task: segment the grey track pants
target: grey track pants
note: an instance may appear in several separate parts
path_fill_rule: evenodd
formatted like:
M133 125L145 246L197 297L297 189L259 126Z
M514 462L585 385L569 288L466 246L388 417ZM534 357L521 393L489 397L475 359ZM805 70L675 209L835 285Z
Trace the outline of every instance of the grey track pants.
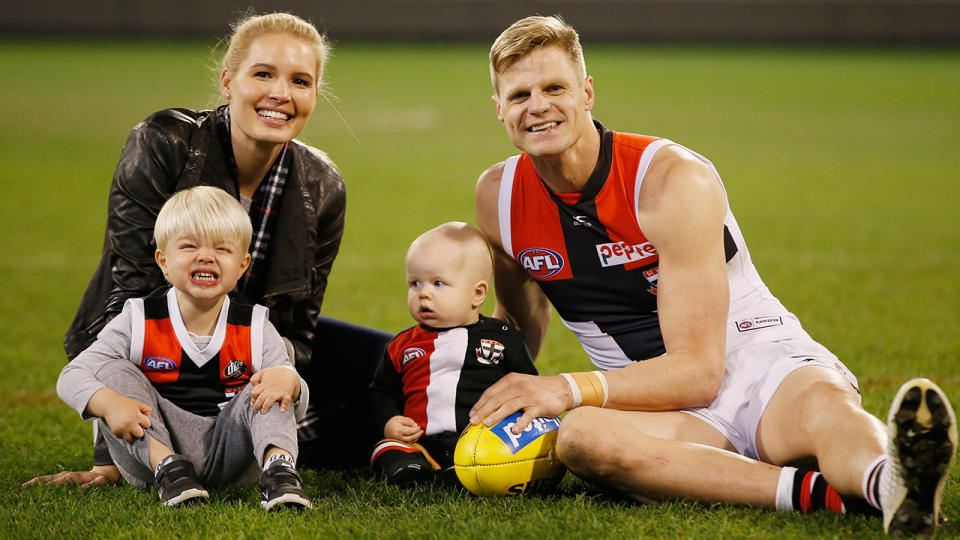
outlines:
M103 433L112 458L124 478L135 487L146 488L154 483L154 471L150 465L148 436L189 459L194 465L201 483L207 487L251 484L259 478L260 467L265 450L272 445L288 451L296 460L297 454L296 423L292 406L282 413L277 403L265 414L255 413L251 405L251 384L240 392L214 417L200 416L184 410L161 396L142 372L129 361L117 361L104 366L97 375L99 380L118 393L149 405L154 409L150 418L152 426L146 429L146 437L128 443L114 435L103 418L97 420L99 430Z

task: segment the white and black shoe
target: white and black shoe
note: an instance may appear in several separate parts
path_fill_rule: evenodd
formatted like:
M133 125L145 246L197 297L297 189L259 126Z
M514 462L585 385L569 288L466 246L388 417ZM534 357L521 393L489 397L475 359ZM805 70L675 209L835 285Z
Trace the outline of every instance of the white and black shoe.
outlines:
M209 498L209 494L197 478L193 464L186 458L177 454L173 454L161 460L157 467L155 481L159 497L165 506L172 507L198 502Z
M261 474L259 484L261 495L261 507L266 510L270 510L278 506L284 506L295 509L310 509L312 505L304 490L301 478L293 463L286 459L275 459Z
M941 389L929 379L919 378L908 381L902 386L894 399L888 417L888 461L882 472L880 488L884 530L893 535L933 535L941 519L940 511L941 497L957 444L957 431L955 415L947 398Z

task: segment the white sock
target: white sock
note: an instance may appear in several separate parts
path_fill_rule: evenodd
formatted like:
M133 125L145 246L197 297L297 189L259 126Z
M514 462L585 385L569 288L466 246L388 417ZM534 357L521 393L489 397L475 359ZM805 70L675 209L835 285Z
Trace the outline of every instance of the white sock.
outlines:
M793 467L782 467L778 482L776 496L776 510L781 511L793 511L793 485L797 469Z
M870 505L879 510L882 510L879 498L880 493L879 486L881 473L885 464L887 463L887 457L885 454L879 456L868 465L863 473L862 488L864 498Z
M263 470L265 470L274 462L281 459L286 461L295 466L295 460L290 456L281 452L282 453L276 453L266 460L266 461L263 465Z

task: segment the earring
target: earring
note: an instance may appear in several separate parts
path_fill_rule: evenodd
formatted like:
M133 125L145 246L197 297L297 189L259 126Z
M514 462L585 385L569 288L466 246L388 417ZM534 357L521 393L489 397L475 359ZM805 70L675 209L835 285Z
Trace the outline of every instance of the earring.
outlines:
M228 101L230 98L231 97L229 92L228 92L224 94L225 97Z

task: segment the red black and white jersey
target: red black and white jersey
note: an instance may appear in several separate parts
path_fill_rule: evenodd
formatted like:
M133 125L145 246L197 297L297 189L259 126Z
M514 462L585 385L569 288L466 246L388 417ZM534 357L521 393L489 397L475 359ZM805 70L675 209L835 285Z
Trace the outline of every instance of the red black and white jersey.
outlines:
M245 387L253 373L260 370L262 364L263 332L267 311L263 306L234 303L225 297L214 333L202 351L189 334L182 320L174 288L169 288L142 298L128 300L131 311L131 338L129 359L140 368L161 395L183 409L204 416L216 416L227 402Z
M575 333L594 363L601 369L614 369L665 353L657 311L658 253L655 245L646 239L636 215L642 181L657 150L674 143L666 139L611 131L596 123L601 135L601 152L595 169L581 193L554 193L539 177L529 156L525 153L505 160L498 200L499 227L503 248L536 280L566 325ZM754 268L738 226L728 206L724 222L724 242L731 302L727 344L728 352L740 342L738 336L751 321L760 321L752 328L785 325L799 329L799 325L768 290ZM691 152L713 171L719 183L720 179L713 165L703 157Z
M440 329L418 325L401 332L388 345L370 387L375 422L380 431L392 416L403 415L414 419L428 436L450 431L460 433L469 422L468 412L485 390L509 372L537 374L530 354L519 332L507 323L481 315L478 322L468 326Z

